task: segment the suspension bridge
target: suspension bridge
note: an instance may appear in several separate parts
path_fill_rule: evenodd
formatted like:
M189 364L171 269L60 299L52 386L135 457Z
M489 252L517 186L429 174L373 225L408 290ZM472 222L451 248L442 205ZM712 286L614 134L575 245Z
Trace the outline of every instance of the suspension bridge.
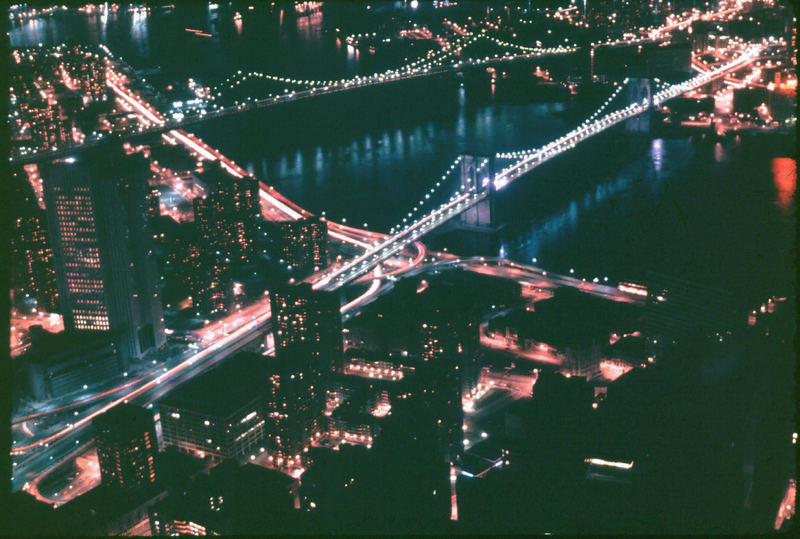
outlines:
M612 127L642 114L668 100L745 67L759 57L764 47L760 46L750 46L737 58L712 70L700 74L679 84L667 85L660 90L617 110L600 115L596 113L589 117L594 120L588 120L561 137L541 147L515 152L497 153L495 158L516 160L492 177L486 177L478 181L464 182L449 200L415 220L398 226L397 231L346 264L324 275L313 285L315 289L335 290L355 280L373 270L377 265L401 251L410 244L447 221L474 207L493 195L495 191L502 188L544 163L571 149L585 140ZM601 107L601 112L608 102Z

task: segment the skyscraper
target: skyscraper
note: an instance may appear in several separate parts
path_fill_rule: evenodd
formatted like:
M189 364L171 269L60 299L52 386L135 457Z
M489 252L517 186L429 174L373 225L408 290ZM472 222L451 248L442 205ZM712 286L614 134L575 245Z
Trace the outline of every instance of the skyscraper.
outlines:
M303 219L279 223L280 233L277 243L279 256L301 274L323 268L327 261L327 223L316 216Z
M343 348L341 315L339 294L335 292L315 291L308 282L295 285L274 286L271 292L271 305L275 338L276 356L281 357L283 351L293 346L301 346L309 351L312 368L321 373L341 371Z
M254 243L257 231L257 222L260 215L260 203L258 183L255 179L249 177L237 178L225 173L219 166L209 165L212 167L201 175L201 181L206 184L210 192L207 196L194 198L195 222L205 246L212 246L231 261L242 262L250 260L254 253Z
M197 313L209 315L221 314L227 312L233 300L233 282L230 270L223 254L207 247L202 242L195 234L188 234L184 241L177 247L175 267L182 281L190 292L193 307Z
M124 489L138 489L154 483L156 479L156 455L158 451L152 412L140 407L122 403L93 418L92 423L95 433L95 441L103 484Z
M289 467L300 464L303 457L303 451L314 437L325 429L324 418L325 394L322 382L311 373L306 360L307 356L299 349L293 350L289 348L284 350L283 355L270 363L274 371L268 376L267 397L267 406L270 411L270 450L273 463L280 467Z
M457 273L431 280L427 289L416 299L419 303L418 328L420 360L417 365L415 378L419 381L422 392L420 397L429 414L436 420L438 439L441 454L447 462L455 462L463 448L462 428L463 420L462 395L474 389L480 369L477 357L478 337L477 313L471 304L471 300L456 293L464 284ZM484 282L487 289L491 286L491 282Z
M277 361L274 373L270 380L270 388L273 393L270 399L276 420L274 445L279 458L289 459L297 456L310 441L314 434L324 429L325 390L333 372L342 370L343 346L339 295L332 292L314 291L308 282L297 285L272 287L271 304Z
M12 239L12 290L25 292L36 298L38 310L46 312L58 312L58 294L53 263L53 256L44 213L36 204L33 191L29 185L21 180L14 192L17 196L14 220L15 233Z
M446 461L453 462L461 452L463 415L462 404L462 385L461 376L466 354L465 346L454 323L444 316L438 310L425 318L429 321L421 324L420 328L421 346L421 361L417 370L417 375L423 388L422 399L437 418L437 431L441 453Z
M128 358L140 358L146 351L163 347L165 340L162 306L157 289L157 274L151 246L152 238L146 216L147 161L140 155L125 156L120 152L86 153L78 160L71 158L55 161L47 166L44 185L45 198L59 295L66 330L120 331L120 353L126 365Z

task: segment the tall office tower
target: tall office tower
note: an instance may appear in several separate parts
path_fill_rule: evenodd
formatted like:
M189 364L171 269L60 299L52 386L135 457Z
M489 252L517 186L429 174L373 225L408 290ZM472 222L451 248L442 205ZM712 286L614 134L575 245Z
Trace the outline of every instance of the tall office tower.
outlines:
M140 358L148 351L162 348L165 343L162 307L157 288L157 273L151 246L152 238L146 216L145 198L147 162L140 154L127 155L107 150L85 154L78 160L72 158L50 162L44 175L44 190L61 308L66 330L119 331L119 349L125 367L129 358Z
M327 258L327 242L328 236L327 223L318 217L311 217L303 219L279 223L280 233L277 243L279 256L301 274L326 267Z
M230 270L223 254L206 248L195 235L189 235L176 252L176 262L175 269L188 290L192 299L192 304L196 312L211 315L228 312L233 299L233 282Z
M306 355L299 349L295 355L291 347L284 350L283 356L270 363L274 371L268 376L267 399L267 407L270 412L270 452L274 465L287 468L301 464L304 450L315 436L325 430L324 418L325 392L319 380L314 377L307 365Z
M37 206L31 186L18 177L18 185L14 192L16 197L14 223L14 234L12 238L12 256L11 260L12 276L12 290L16 292L24 292L36 298L38 310L51 313L58 312L58 294L52 252L46 226L46 218L44 212Z
M273 318L273 328L275 339L276 355L280 358L283 350L295 346L301 346L309 351L312 368L321 373L341 372L343 359L343 343L339 293L313 290L309 283L301 283L296 285L273 286L271 293L271 306Z
M254 254L254 245L260 213L260 198L257 180L249 177L237 178L224 172L219 165L213 165L201 175L201 181L207 185L209 192L206 196L194 199L195 222L204 244L215 248L232 261L243 262L250 260Z
M275 445L279 456L287 459L298 455L300 450L309 443L314 434L324 429L325 390L332 373L342 369L343 347L340 305L338 293L314 291L308 282L297 285L274 287L271 292L271 304L276 353L278 360L272 382L274 410L278 412Z
M462 394L462 375L467 354L467 345L464 333L466 329L461 327L449 317L437 309L424 317L426 321L420 325L421 349L421 360L417 369L417 376L423 389L420 396L437 419L437 432L440 451L445 461L453 463L462 452L463 425Z
M455 462L463 447L462 432L463 419L462 396L471 392L477 385L480 369L478 320L482 311L480 305L486 300L472 295L458 294L470 282L475 287L475 279L465 280L464 275L457 272L431 279L426 288L416 293L415 281L411 280L406 287L406 293L413 293L418 312L413 314L416 324L415 330L420 358L416 366L415 376L421 391L417 392L428 412L436 421L440 451L446 462ZM499 304L512 304L518 292L490 279L480 279L481 294L486 298L490 297Z
M124 489L138 489L154 483L156 479L156 455L158 450L152 411L136 406L122 403L112 408L106 412L95 417L91 422L95 432L95 442L103 484Z

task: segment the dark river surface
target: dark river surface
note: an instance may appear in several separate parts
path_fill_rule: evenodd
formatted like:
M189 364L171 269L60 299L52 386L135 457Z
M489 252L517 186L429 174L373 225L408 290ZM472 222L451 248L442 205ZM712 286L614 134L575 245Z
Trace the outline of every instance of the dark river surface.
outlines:
M642 282L651 270L733 291L747 301L763 301L767 295L793 295L795 271L795 201L796 173L794 137L762 133L717 141L697 135L678 138L630 137L620 131L600 135L528 174L497 193L497 219L503 223L501 251L505 257L561 272L574 268L576 276ZM305 208L351 224L385 232L398 223L435 184L459 153L515 150L539 146L561 135L593 111L581 100L545 100L513 76L490 85L487 77L468 77L462 81L452 74L320 97L190 127L201 138ZM71 13L11 25L11 47L63 42L102 43L139 70L160 66L160 74L151 78L154 86L192 77L211 87L240 68L299 78L335 78L385 69L422 54L425 45L398 44L374 54L346 47L344 36L386 23L392 16L427 17L425 10L412 13L390 6L377 6L376 14L362 20L351 17L352 6L326 6L322 12L303 17L262 6L254 10L225 4L212 11L206 6L179 6L169 11L154 7L151 12ZM564 57L541 65L557 70ZM184 28L198 29L213 36L201 38ZM244 14L241 26L232 21L236 10ZM280 88L263 86L259 97Z

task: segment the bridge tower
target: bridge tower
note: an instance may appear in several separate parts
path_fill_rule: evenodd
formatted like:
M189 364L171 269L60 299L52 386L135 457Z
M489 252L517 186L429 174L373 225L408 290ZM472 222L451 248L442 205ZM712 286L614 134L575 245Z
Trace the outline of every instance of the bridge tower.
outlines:
M462 191L472 188L477 192L488 190L488 197L460 215L460 224L466 228L487 229L495 229L494 208L494 197L495 193L494 178L494 155L461 154L461 172L460 187Z
M653 107L653 101L650 78L641 77L629 78L627 94L629 104L636 103L642 103L645 99L649 107L647 112L627 120L625 127L627 132L632 133L647 133L650 129L650 123Z

